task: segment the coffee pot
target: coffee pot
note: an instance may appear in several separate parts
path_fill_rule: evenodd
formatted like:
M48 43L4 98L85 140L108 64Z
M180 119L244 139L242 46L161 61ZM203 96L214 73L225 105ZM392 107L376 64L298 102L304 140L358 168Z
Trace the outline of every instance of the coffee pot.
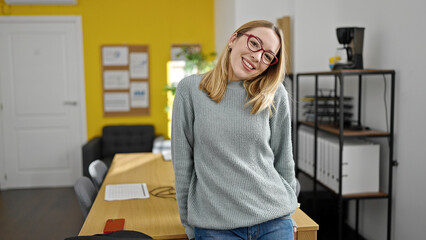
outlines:
M343 44L343 47L338 48L336 54L340 60L336 62L333 66L332 70L345 69L363 69L363 58L362 54L363 48L364 28L356 27L342 27L336 29L337 38L340 44Z

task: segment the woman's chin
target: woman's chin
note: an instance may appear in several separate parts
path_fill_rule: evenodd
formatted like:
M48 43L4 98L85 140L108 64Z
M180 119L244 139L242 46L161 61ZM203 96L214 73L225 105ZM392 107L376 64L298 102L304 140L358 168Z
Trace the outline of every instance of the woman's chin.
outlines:
M249 79L255 76L255 73L253 72L242 70L241 71L235 72L234 72L233 76L233 80L244 80Z

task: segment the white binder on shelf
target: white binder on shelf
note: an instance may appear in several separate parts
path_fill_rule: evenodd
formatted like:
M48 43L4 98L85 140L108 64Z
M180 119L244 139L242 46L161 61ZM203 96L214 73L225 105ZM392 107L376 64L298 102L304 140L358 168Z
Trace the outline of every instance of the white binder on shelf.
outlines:
M329 186L334 192L338 193L339 183L339 144L336 138L333 142L332 138L330 142L331 148L331 154L330 152L331 158L330 157L331 167L331 183Z
M323 142L323 138L319 137L318 136L317 145L317 177L319 182L324 183L323 174L323 167L324 163L323 152L323 146L322 148Z
M308 147L307 152L308 150L308 159L307 157L308 163L308 173L310 176L314 176L314 135L312 134L308 134L307 140L308 142Z
M298 160L297 158L298 168L303 171L304 171L304 147L305 145L303 143L303 133L299 128L297 135L298 136L297 141L298 150L297 154Z
M299 169L301 170L310 176L313 177L313 147L314 145L313 140L312 130L306 127L303 126L298 129L299 138L298 142L299 142L298 152L299 158Z
M346 138L344 141L342 157L342 195L370 192L379 192L379 174L380 152L380 145L360 139L350 138ZM319 132L317 142L317 180L338 194L339 188L339 141L338 136ZM298 129L299 137L299 168L307 174L313 177L314 173L314 133L313 129L306 127L302 127Z
M365 192L379 192L379 163L380 145L365 141L354 139L349 140L346 140L343 149L343 153L342 180L343 178L342 194L351 194Z

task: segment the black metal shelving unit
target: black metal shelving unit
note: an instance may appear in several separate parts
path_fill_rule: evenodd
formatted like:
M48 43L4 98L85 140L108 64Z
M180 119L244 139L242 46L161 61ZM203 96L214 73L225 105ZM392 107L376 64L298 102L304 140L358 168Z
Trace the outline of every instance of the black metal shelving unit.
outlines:
M315 200L317 192L317 184L322 185L317 179L317 147L318 131L323 131L334 135L339 138L339 185L337 197L338 205L338 232L337 236L339 240L343 240L343 230L344 226L343 211L343 207L344 201L352 200L356 200L355 227L355 232L356 238L361 237L359 233L359 201L367 199L387 199L387 239L391 240L392 206L392 192L393 166L397 166L397 162L393 160L394 140L394 113L395 91L395 70L378 70L372 69L354 70L339 70L323 72L316 72L298 73L296 76L294 89L296 102L295 111L295 127L294 142L296 145L294 153L295 154L297 174L301 172L298 168L298 128L302 125L308 126L314 129L314 168L312 180L313 180L313 192L314 214L315 212ZM357 124L362 127L361 121L362 107L362 92L363 76L369 75L383 75L386 81L389 81L385 77L390 75L391 86L390 93L390 122L388 132L377 131L373 130L344 130L344 105L339 103L339 118L338 127L328 125L320 124L317 117L313 122L299 121L299 83L301 79L314 79L315 87L315 117L318 116L318 85L319 77L325 76L334 77L334 89L335 95L339 88L339 101L343 104L344 97L344 89L345 77L350 76L358 76L358 115ZM351 137L364 138L387 138L389 146L388 184L388 188L387 192L368 193L342 195L342 157L344 140Z

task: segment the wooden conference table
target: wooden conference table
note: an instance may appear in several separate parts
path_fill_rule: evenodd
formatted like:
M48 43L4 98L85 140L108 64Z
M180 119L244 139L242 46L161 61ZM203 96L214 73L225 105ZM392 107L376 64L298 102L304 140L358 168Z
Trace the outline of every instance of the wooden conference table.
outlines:
M133 153L129 154L116 154L114 159L101 188L79 234L80 235L92 235L102 233L107 219L125 218L125 222L124 229L142 232L156 239L187 239L183 226L181 224L176 200L172 198L162 198L154 196L151 192L149 199L137 199L114 201L105 201L105 189L107 184L146 183L150 192L159 187L174 187L174 173L171 161L164 161L161 154L143 153ZM317 235L318 225L301 210L297 209L293 216L298 226L298 231L294 238L297 240L317 240Z

